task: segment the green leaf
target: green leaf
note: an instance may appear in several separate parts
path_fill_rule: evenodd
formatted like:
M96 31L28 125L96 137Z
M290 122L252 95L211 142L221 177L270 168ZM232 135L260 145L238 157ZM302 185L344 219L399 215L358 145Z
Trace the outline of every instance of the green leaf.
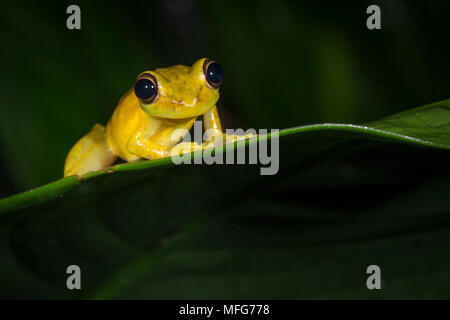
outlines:
M450 173L448 167L450 156L450 99L415 109L364 125L336 124L309 125L280 131L279 173L273 176L261 176L259 165L173 165L170 159L122 164L78 178L68 177L29 191L0 200L0 297L7 298L372 298L423 298L450 297L450 287L445 280L450 264L448 253L450 217ZM384 289L374 292L366 289L366 267L373 263L381 266ZM66 267L75 264L82 269L82 290L66 290ZM256 140L237 143L236 148L246 148Z

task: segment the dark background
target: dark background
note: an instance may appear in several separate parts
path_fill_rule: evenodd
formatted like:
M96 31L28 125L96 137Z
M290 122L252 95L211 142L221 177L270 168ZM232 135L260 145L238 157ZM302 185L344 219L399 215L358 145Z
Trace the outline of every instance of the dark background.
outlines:
M12 211L0 214L0 298L153 298L342 299L349 298L416 299L449 297L450 243L450 154L445 150L376 139L360 134L351 136L324 130L280 138L280 172L273 176L260 176L257 166L164 166L106 174L78 183L73 177L1 203ZM189 65L203 56L218 60L226 72L219 107L225 128L283 128L314 123L332 122L361 123L450 97L448 28L449 1L363 1L357 2L299 1L167 1L76 2L81 8L81 30L66 29L66 7L74 3L8 2L0 7L1 58L0 109L0 197L51 182L61 177L65 156L74 143L96 123L106 123L121 96L132 87L137 75L145 70L177 64ZM400 131L416 126L420 137L435 138L448 123L435 117L450 108L446 101L438 112L431 110L430 123L419 117L408 123L394 123ZM66 266L73 264L81 266L83 291L67 291ZM374 264L381 266L383 290L366 290L366 266ZM383 30L366 29L366 7L371 4L381 5Z
M220 62L225 73L219 106L225 127L283 128L319 122L339 122L356 123L374 120L393 113L449 97L450 49L448 44L450 3L446 1L375 1L343 2L313 1L212 1L175 0L163 1L75 2L81 9L81 30L67 30L66 25L66 7L73 3L4 2L0 11L1 54L0 114L0 196L5 196L50 182L61 177L65 156L73 144L96 123L106 123L121 96L132 86L137 75L144 70L177 64L189 65L201 57L210 57ZM366 7L371 4L379 4L382 12L382 30L366 29Z

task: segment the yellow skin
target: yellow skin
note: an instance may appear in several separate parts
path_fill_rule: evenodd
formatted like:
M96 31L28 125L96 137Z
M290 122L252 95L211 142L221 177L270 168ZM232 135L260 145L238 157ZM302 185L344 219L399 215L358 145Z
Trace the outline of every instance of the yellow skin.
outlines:
M78 141L69 152L65 161L64 176L76 175L80 176L88 172L104 169L113 164L118 157L128 161L134 161L142 158L147 159L157 159L170 156L174 153L195 151L214 146L214 136L221 134L228 143L234 141L250 137L249 136L223 135L220 120L216 105L219 98L219 90L208 85L203 71L203 65L206 59L199 59L191 67L180 65L143 72L153 75L158 83L158 97L151 103L144 103L136 97L133 89L129 90L121 99L106 127L96 124L89 133ZM177 129L190 129L197 117L203 115L204 130L213 129L208 141L200 145L194 142L179 143L182 137L176 141L171 140L172 133Z

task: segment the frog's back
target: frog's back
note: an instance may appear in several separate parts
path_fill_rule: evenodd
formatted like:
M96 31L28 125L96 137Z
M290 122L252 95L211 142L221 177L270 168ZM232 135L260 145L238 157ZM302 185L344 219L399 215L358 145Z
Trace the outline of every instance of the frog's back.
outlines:
M106 129L106 140L112 152L123 159L130 161L138 159L139 158L132 154L128 151L127 144L131 137L137 131L138 127L143 125L143 122L148 121L148 117L140 107L139 102L132 89L131 89L122 97L108 123Z

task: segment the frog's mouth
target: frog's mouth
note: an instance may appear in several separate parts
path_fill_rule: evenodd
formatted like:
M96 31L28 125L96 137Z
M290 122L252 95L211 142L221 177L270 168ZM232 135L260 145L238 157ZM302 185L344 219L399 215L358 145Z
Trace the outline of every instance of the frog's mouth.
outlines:
M183 105L184 107L193 108L195 107L198 100L198 96L196 96L190 104L185 102L186 101L181 101L173 99L171 99L170 103L174 104Z
M157 104L153 105L143 105L144 111L150 116L161 118L170 119L184 119L195 118L200 116L204 114L214 106L214 103L202 104L200 100L197 96L190 104L184 101L180 101L172 99L167 101L169 102L162 106Z

